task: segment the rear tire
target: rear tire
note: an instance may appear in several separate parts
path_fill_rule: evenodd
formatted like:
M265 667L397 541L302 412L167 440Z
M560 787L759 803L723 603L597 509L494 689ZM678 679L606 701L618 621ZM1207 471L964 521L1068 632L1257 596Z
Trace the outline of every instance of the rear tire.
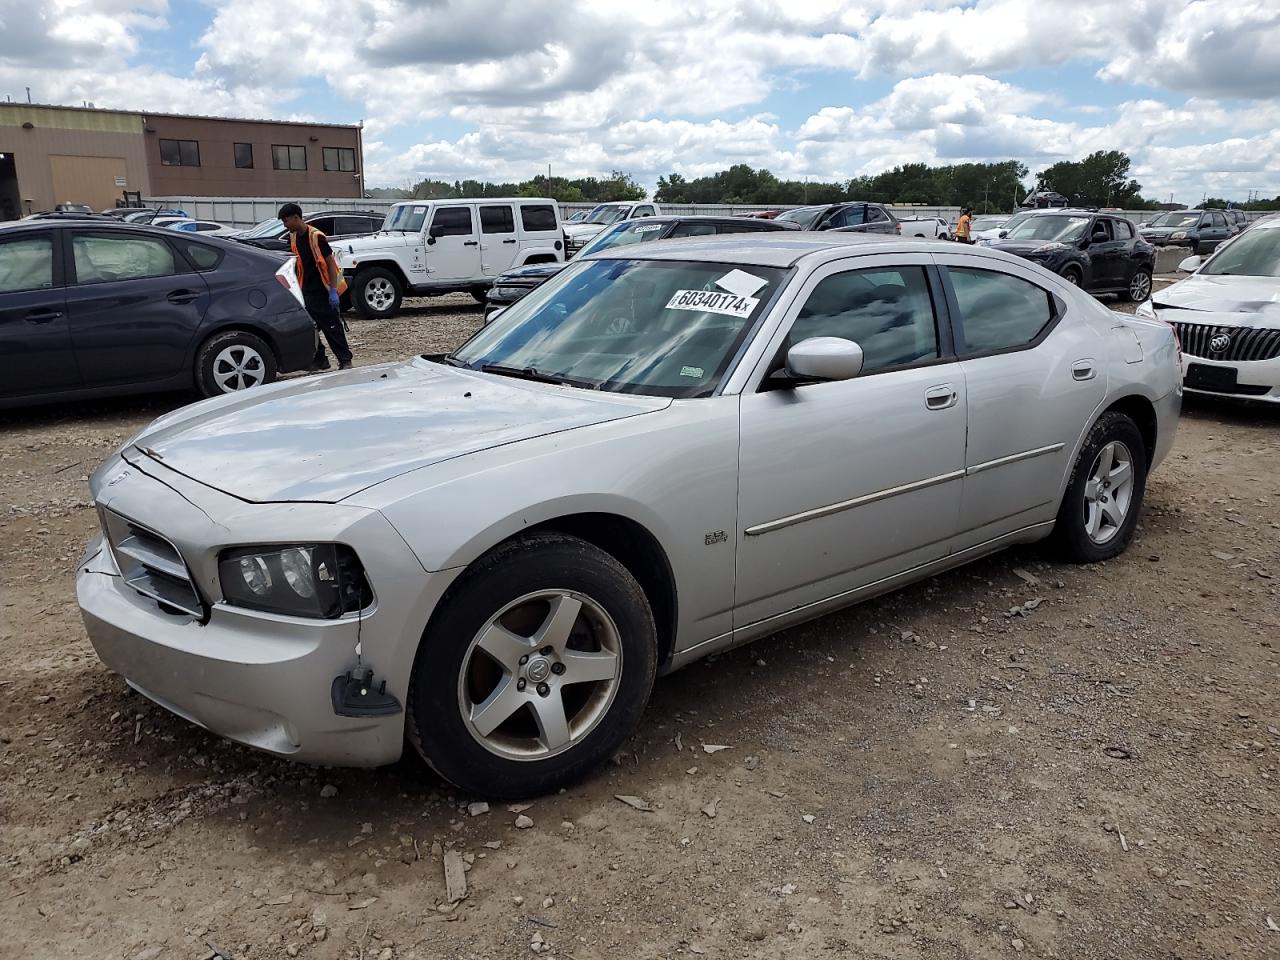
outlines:
M615 557L576 537L540 532L503 544L475 563L447 593L424 633L415 660L406 707L406 734L413 747L440 776L471 793L495 799L512 799L550 792L575 780L615 752L638 725L652 689L657 669L657 634L651 610L639 583Z
M396 315L399 311L403 297L403 290L399 279L392 271L379 267L370 267L359 272L351 285L353 291L352 300L356 312L365 319L387 319Z
M277 361L271 349L261 338L244 331L228 331L211 336L197 351L194 371L196 386L204 397L214 397L273 382L277 374Z
M477 302L482 305L486 303L487 295L489 288L477 286L469 289L471 295Z
M1126 549L1133 538L1144 498L1147 473L1147 453L1141 433L1131 417L1116 411L1108 411L1101 416L1088 433L1067 485L1052 535L1052 543L1065 560L1077 563L1093 563L1114 558Z
M1121 293L1121 298L1129 302L1139 303L1144 301L1150 296L1152 288L1152 272L1146 268L1139 268L1132 276L1127 287Z

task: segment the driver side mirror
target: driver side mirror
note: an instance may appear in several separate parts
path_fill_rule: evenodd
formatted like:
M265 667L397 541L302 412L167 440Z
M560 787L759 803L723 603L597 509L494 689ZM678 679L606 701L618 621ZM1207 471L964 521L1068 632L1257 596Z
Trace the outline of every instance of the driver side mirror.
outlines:
M864 361L863 349L854 341L835 337L814 337L802 341L789 348L786 359L786 371L790 378L799 381L839 381L854 378L861 372Z
M1005 239L1008 235L1008 231L1004 229L998 230L998 235L999 239Z
M1193 255L1184 259L1179 263L1177 268L1179 272L1191 273L1197 270L1201 265L1203 261L1201 256L1197 255Z
M1107 242L1110 238L1105 230L1096 230L1091 234L1090 241L1093 243L1098 243Z

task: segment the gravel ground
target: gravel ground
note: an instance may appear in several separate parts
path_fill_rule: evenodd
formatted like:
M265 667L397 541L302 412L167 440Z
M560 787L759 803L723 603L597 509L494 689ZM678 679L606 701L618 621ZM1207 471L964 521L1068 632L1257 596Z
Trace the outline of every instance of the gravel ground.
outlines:
M523 809L472 807L411 759L378 771L321 770L278 761L221 741L145 702L99 664L85 638L73 598L73 564L95 525L83 478L125 436L187 396L95 402L0 415L0 533L6 546L0 602L0 643L16 655L0 680L0 957L203 958L506 958L541 953L570 958L779 957L940 958L1017 956L1123 958L1280 956L1280 696L1276 684L1280 638L1280 413L1189 401L1173 455L1152 478L1138 539L1121 559L1093 567L1060 566L1038 549L1012 551L757 643L661 680L641 731L589 781ZM479 309L466 297L416 303L395 322L351 324L358 364L453 346L479 325ZM445 895L444 862L462 862L469 893L452 906ZM643 797L647 812L617 801L617 795Z

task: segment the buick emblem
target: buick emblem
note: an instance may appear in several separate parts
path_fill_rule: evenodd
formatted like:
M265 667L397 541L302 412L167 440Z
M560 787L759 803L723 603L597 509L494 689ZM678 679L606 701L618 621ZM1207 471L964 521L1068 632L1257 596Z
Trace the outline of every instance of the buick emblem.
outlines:
M1220 353L1228 349L1231 343L1231 337L1226 334L1217 334L1210 341L1210 349L1214 352Z

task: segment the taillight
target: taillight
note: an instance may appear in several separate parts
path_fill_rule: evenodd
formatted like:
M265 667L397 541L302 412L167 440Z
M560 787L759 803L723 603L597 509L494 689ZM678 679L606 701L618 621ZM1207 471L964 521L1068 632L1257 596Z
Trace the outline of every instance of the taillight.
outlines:
M290 285L285 276L281 273L277 272L274 277L280 285L287 290L290 290Z
M901 234L901 223L895 223L895 233L899 235Z

